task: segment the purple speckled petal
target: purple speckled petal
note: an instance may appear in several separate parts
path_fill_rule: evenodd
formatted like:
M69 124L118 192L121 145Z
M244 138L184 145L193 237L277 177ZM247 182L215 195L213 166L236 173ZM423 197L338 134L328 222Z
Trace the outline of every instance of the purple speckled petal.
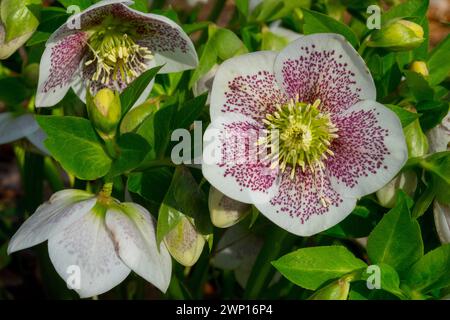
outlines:
M74 74L79 70L81 62L84 56L86 47L86 43L88 36L85 32L77 32L66 37L54 43L48 43L41 59L39 78L39 83L36 98L36 107L48 107L56 104L63 99L65 95L71 86Z
M170 283L172 267L172 261L169 253L164 243L158 246L156 239L155 220L145 208L133 203L122 203L120 208L111 208L107 211L105 219L107 228L112 235L116 243L117 252L123 262L135 272L161 290L165 293Z
M152 14L146 14L123 5L116 14L126 20L133 24L141 38L137 43L150 49L155 57L156 65L164 65L159 73L168 73L179 72L197 67L198 63L198 57L194 46L190 38L182 29L182 28L170 19L160 15Z
M122 4L124 5L128 5L133 3L133 1L125 0L103 0L91 6L85 10L77 14L75 14L68 19L68 21L58 28L51 36L48 40L46 44L57 42L72 34L77 33L81 30L81 31L85 31L95 26L99 25L103 22L105 17L109 16L114 7L118 7ZM78 21L80 25L80 28L77 28L76 21Z
M70 280L72 273L77 271L69 268L75 266L79 268L80 282L80 287L75 289L81 298L90 297L101 294L110 290L120 283L127 277L131 270L122 261L116 253L115 244L112 239L105 226L104 218L91 211L81 219L67 227L59 233L49 238L48 245L49 255L53 265L58 273L65 281Z
M329 179L325 175L321 184L313 177L309 171L303 172L299 169L294 180L290 178L290 172L286 172L282 175L278 193L268 202L255 205L266 217L284 229L294 234L302 236L309 236L318 233L335 225L347 217L356 205L356 198L346 198L333 190ZM330 202L329 206L323 206L320 199L319 194L325 195ZM321 193L315 188L320 185Z
M394 113L382 105L374 101L361 101L341 115L335 115L333 121L339 130L338 133L339 137L334 140L330 148L335 155L329 158L326 164L327 169L332 178L333 187L344 195L350 197L360 197L376 191L388 183L398 172L402 168L408 157L406 144L400 121Z
M322 99L322 110L333 113L345 111L360 100L376 100L376 89L370 74L363 60L348 42L342 36L335 34L316 34L302 37L289 45L277 56L274 69L277 81L285 90L288 95L294 99L298 93L300 101L312 103L317 99Z
M278 87L273 70L273 66L277 53L270 51L261 51L232 58L224 62L219 68L216 74L211 94L211 101L210 112L212 121L218 118L228 118L237 120L243 117L252 118L258 121L265 117L267 113L272 113L275 109L276 104L286 102L285 96Z
M251 119L235 122L229 119L220 120L216 119L207 129L204 136L204 147L202 168L203 174L208 181L217 189L230 198L246 203L253 203L266 202L270 199L277 188L276 179L279 171L271 169L269 161L264 161L262 156L258 154L258 149L256 145L257 138L263 128L259 123Z

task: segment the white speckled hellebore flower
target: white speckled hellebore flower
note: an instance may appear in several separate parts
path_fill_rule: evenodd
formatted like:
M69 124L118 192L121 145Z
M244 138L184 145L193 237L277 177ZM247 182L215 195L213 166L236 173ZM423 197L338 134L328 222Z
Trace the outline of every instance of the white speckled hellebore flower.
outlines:
M407 158L407 149L400 121L394 113L376 101L376 89L372 78L362 59L342 36L334 34L318 34L303 37L293 42L280 52L262 51L233 58L223 63L216 74L211 95L211 123L205 133L202 170L205 177L213 186L229 197L245 203L253 203L267 218L288 231L301 236L313 235L333 226L348 216L355 206L358 198L376 191L392 179L403 166Z
M96 196L84 191L76 190L64 190L54 194L48 202L40 206L37 210L20 228L10 241L7 253L15 252L38 244L48 240L49 256L58 274L70 284L82 298L101 294L108 291L123 281L132 270L164 292L167 290L171 276L171 258L165 246L161 245L159 251L156 244L155 225L153 219L146 209L134 203L120 203L116 200L102 193ZM79 268L79 276L78 287L70 282L75 269Z
M135 79L146 70L159 65L165 65L159 72L164 73L177 72L193 68L198 64L198 58L194 47L190 39L178 25L169 19L159 15L142 13L127 6L133 1L110 0L97 3L84 11L72 17L54 33L47 42L45 51L41 59L39 84L36 100L36 106L41 107L53 106L60 101L71 87L75 90L79 97L84 100L86 95L86 88L90 89L93 97L99 89L107 87L121 92ZM136 104L144 102L151 90L153 83L151 83ZM76 26L78 21L80 29Z

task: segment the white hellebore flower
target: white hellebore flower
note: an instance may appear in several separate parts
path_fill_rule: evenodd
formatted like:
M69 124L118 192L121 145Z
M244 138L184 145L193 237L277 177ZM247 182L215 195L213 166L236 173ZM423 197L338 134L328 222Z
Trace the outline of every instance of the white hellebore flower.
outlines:
M45 51L41 59L39 83L36 99L36 106L41 107L53 106L63 98L71 86L81 99L85 99L87 86L93 95L100 89L107 87L113 90L122 91L134 80L145 71L159 65L164 65L160 72L165 73L178 72L196 67L198 63L198 58L192 42L180 26L164 16L139 12L126 6L134 2L122 0L105 0L93 5L84 11L72 17L54 33L47 42ZM140 104L146 100L152 88L153 81L144 92L136 104Z
M38 244L48 240L49 256L58 274L83 298L101 294L108 291L123 281L132 270L164 292L168 289L171 276L171 258L165 246L157 247L154 220L146 209L135 203L120 203L103 192L96 196L84 191L76 190L64 190L54 194L48 202L40 206L37 210L20 228L10 241L8 249L9 254ZM78 268L80 277L78 284L71 277Z
M49 154L49 153L43 142L46 138L46 135L40 127L34 118L33 114L24 114L17 116L10 112L0 113L0 145L10 143L21 139L26 138L39 150L45 154Z
M211 123L205 133L202 170L205 177L213 186L229 197L241 202L254 204L260 212L281 227L292 233L303 236L313 235L334 226L348 216L355 207L357 199L381 188L397 174L407 159L407 148L400 121L394 113L376 101L376 89L372 78L363 60L342 36L335 34L318 34L305 36L293 42L280 52L264 51L244 55L227 60L220 67L216 74L211 95Z

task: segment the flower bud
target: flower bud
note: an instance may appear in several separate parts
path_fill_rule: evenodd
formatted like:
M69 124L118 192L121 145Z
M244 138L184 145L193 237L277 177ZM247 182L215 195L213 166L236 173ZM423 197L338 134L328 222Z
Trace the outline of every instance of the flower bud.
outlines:
M432 153L440 152L450 150L450 111L440 124L428 131L427 135L429 143L429 152Z
M407 194L412 197L417 187L417 178L416 174L412 171L407 171L399 174L385 186L376 192L376 195L381 206L388 208L394 208L397 196L397 190L401 189Z
M164 241L169 252L173 258L181 264L187 267L193 266L197 261L201 254L206 241L202 235L195 228L188 218L183 217L179 223L165 236Z
M7 59L30 38L36 29L39 23L38 19L33 14L28 8L29 5L36 1L12 0L2 0L0 3L0 60Z
M371 35L368 45L370 47L379 47L394 51L406 51L419 47L424 40L424 35L423 28L419 25L413 22L406 20L395 20L390 22L379 30L375 30Z
M429 73L426 62L422 61L414 61L410 66L410 70L414 72L418 73L425 77L429 75Z
M423 132L419 120L415 120L410 124L403 129L405 134L406 142L408 149L408 154L410 158L415 157L419 157L424 155L428 153L428 140L425 134Z
M91 96L88 89L87 98L87 108L89 116L97 131L104 140L110 139L114 137L121 117L121 105L119 93L107 88L99 90L95 97Z
M435 223L437 232L440 239L443 244L450 243L450 205L444 205L438 202L439 201L434 201L433 211L434 215Z
M314 293L308 300L347 300L349 292L350 286L350 278L344 277L328 285Z
M251 209L251 205L240 202L230 198L225 195L213 187L210 187L209 198L208 204L209 206L211 220L214 226L221 228L227 228L232 226L236 224L242 220L250 213Z

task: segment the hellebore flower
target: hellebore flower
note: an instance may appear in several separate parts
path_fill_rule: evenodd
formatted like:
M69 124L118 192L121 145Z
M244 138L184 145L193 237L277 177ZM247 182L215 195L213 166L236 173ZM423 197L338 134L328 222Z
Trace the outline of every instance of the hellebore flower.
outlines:
M48 240L49 256L57 272L82 297L88 297L104 293L122 282L132 270L164 292L167 290L171 276L171 258L164 244L157 249L154 220L146 209L134 203L120 203L116 200L107 196L108 192L103 191L97 196L84 191L76 190L64 190L54 194L48 202L40 206L36 211L20 228L10 241L8 248L9 254L38 244ZM74 268L78 268L80 277L78 285L71 285L71 276L75 275Z
M25 138L29 140L38 150L45 154L49 154L49 153L43 142L46 138L46 134L44 132L39 126L32 114L24 114L17 116L10 112L0 113L0 145L9 143Z
M84 11L72 17L54 33L47 42L45 51L41 59L39 85L36 100L36 106L41 107L53 106L60 101L71 87L83 101L86 96L86 87L90 90L93 97L101 89L106 87L121 92L135 79L145 71L156 66L163 65L161 73L177 72L193 68L198 64L198 58L194 47L190 39L179 26L169 19L159 15L143 13L127 7L132 1L119 0L103 1L93 5ZM138 105L145 101L151 90L153 83L151 83L136 103Z
M205 177L213 186L232 199L246 203L252 203L267 217L281 227L297 235L309 236L334 226L348 216L355 206L358 198L376 191L389 182L402 167L407 158L407 148L400 121L394 113L376 101L376 91L373 80L363 60L342 36L334 34L306 35L279 52L263 51L232 58L223 63L216 74L211 95L211 123L205 132L202 170Z

